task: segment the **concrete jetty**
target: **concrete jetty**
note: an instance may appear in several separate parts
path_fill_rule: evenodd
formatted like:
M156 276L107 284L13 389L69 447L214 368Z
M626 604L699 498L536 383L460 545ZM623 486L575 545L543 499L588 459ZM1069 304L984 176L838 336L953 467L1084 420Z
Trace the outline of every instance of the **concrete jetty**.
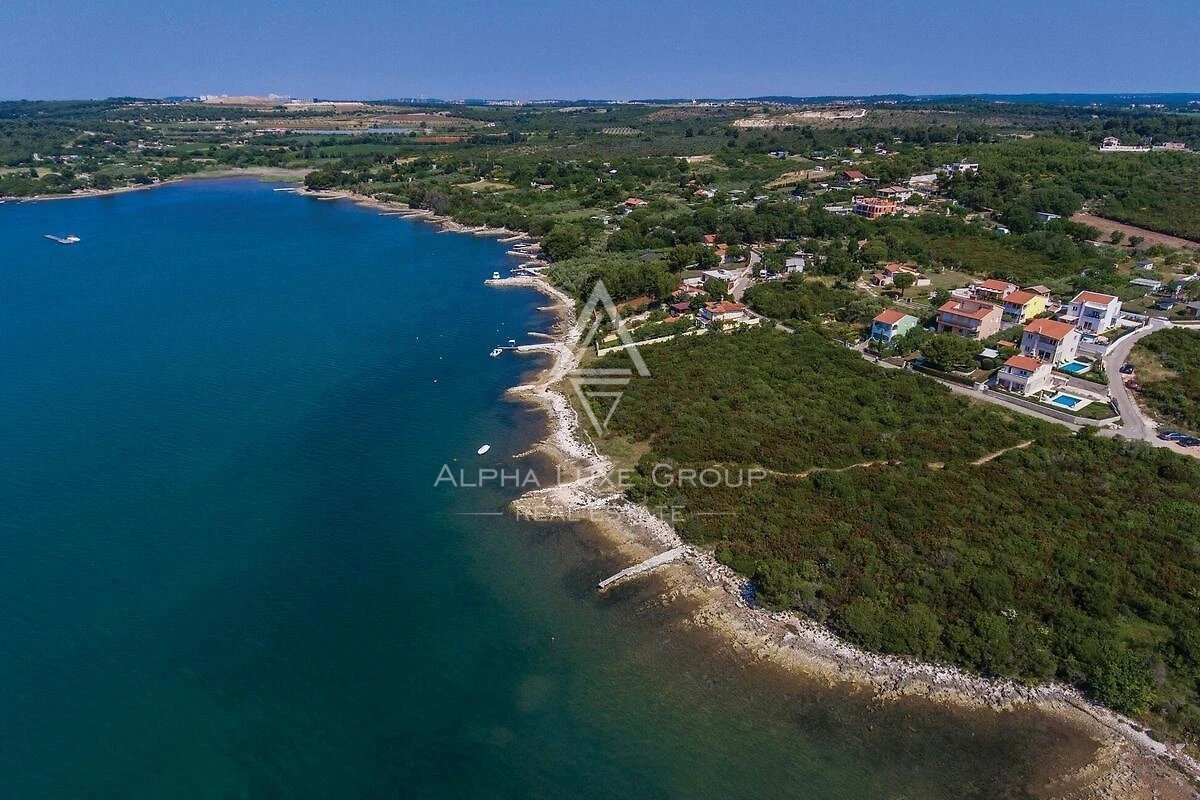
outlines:
M682 559L688 552L688 546L679 546L658 555L649 558L638 564L623 570L599 582L598 586L599 590L603 591L611 586L628 579L652 571L657 568Z

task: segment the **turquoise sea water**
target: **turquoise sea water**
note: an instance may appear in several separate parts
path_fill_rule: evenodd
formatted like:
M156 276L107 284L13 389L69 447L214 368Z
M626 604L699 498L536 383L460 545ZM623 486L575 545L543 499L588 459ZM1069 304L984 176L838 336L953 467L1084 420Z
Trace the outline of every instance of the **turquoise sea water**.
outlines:
M900 798L1023 797L1087 748L1068 731L1033 714L965 714L913 702L879 707L852 693L820 688L750 663L702 631L685 631L650 579L597 597L595 581L621 566L583 529L460 514L501 509L514 489L434 489L440 466L504 466L543 432L543 421L501 395L536 363L488 349L548 325L539 294L486 288L481 280L507 265L503 244L446 233L349 205L294 196L253 181L202 181L106 198L0 205L0 792L3 798L294 798L621 797ZM81 236L75 246L53 244L46 233Z

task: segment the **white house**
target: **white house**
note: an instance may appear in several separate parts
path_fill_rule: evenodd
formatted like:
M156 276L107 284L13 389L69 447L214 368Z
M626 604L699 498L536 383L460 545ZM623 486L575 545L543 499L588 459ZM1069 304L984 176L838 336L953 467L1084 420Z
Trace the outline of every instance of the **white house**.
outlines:
M1151 291L1159 291L1163 285L1161 281L1147 278L1136 278L1129 281L1129 285L1145 288Z
M910 177L907 182L907 186L915 192L925 193L926 194L935 192L938 187L938 176L935 174L921 174Z
M914 194L914 190L906 187L896 186L883 187L876 191L876 196L887 199L890 199L900 203L906 202Z
M1032 321L1025 327L1021 342L1022 353L1026 356L1055 365L1066 363L1074 359L1078 350L1081 338L1080 332L1071 323L1041 318Z
M715 270L707 270L702 273L703 278L724 281L728 283L732 283L742 277L742 270L713 269Z
M996 376L996 383L1000 388L1027 396L1034 394L1047 387L1052 373L1052 368L1050 364L1028 356L1015 355L1006 360Z
M716 302L708 302L699 312L699 318L703 323L718 322L739 322L748 321L745 312L747 307L739 303L724 300Z
M1093 333L1101 333L1116 326L1121 310L1121 303L1116 296L1086 291L1078 293L1070 302L1066 314L1061 317L1062 321L1070 322L1080 329Z

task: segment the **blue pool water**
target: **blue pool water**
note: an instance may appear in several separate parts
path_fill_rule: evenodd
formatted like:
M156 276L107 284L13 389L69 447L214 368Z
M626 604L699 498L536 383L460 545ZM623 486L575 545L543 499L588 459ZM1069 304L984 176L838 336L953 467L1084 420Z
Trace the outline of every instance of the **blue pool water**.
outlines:
M1086 373L1091 370L1091 365L1085 362L1073 361L1062 366L1061 369L1066 372L1076 375L1080 375Z
M1085 401L1082 398L1060 393L1051 399L1049 403L1073 409Z

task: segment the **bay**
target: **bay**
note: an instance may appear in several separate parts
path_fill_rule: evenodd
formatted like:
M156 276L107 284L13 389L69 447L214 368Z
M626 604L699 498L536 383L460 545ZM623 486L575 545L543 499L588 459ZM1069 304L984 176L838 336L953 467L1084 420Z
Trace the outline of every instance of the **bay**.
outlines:
M877 706L864 694L821 686L749 661L711 634L686 627L653 578L598 596L594 583L624 564L582 526L528 524L497 514L518 491L511 486L434 487L441 469L549 467L513 458L544 434L544 420L503 395L540 362L508 354L489 359L490 348L549 326L544 298L530 290L485 288L482 279L511 265L498 241L452 234L349 204L304 198L251 180L208 180L107 197L0 205L0 765L4 798L644 797L941 798L1040 796L1047 779L1090 756L1092 744L1078 733L1033 712L965 712L912 701ZM76 246L53 243L43 234L80 236Z

